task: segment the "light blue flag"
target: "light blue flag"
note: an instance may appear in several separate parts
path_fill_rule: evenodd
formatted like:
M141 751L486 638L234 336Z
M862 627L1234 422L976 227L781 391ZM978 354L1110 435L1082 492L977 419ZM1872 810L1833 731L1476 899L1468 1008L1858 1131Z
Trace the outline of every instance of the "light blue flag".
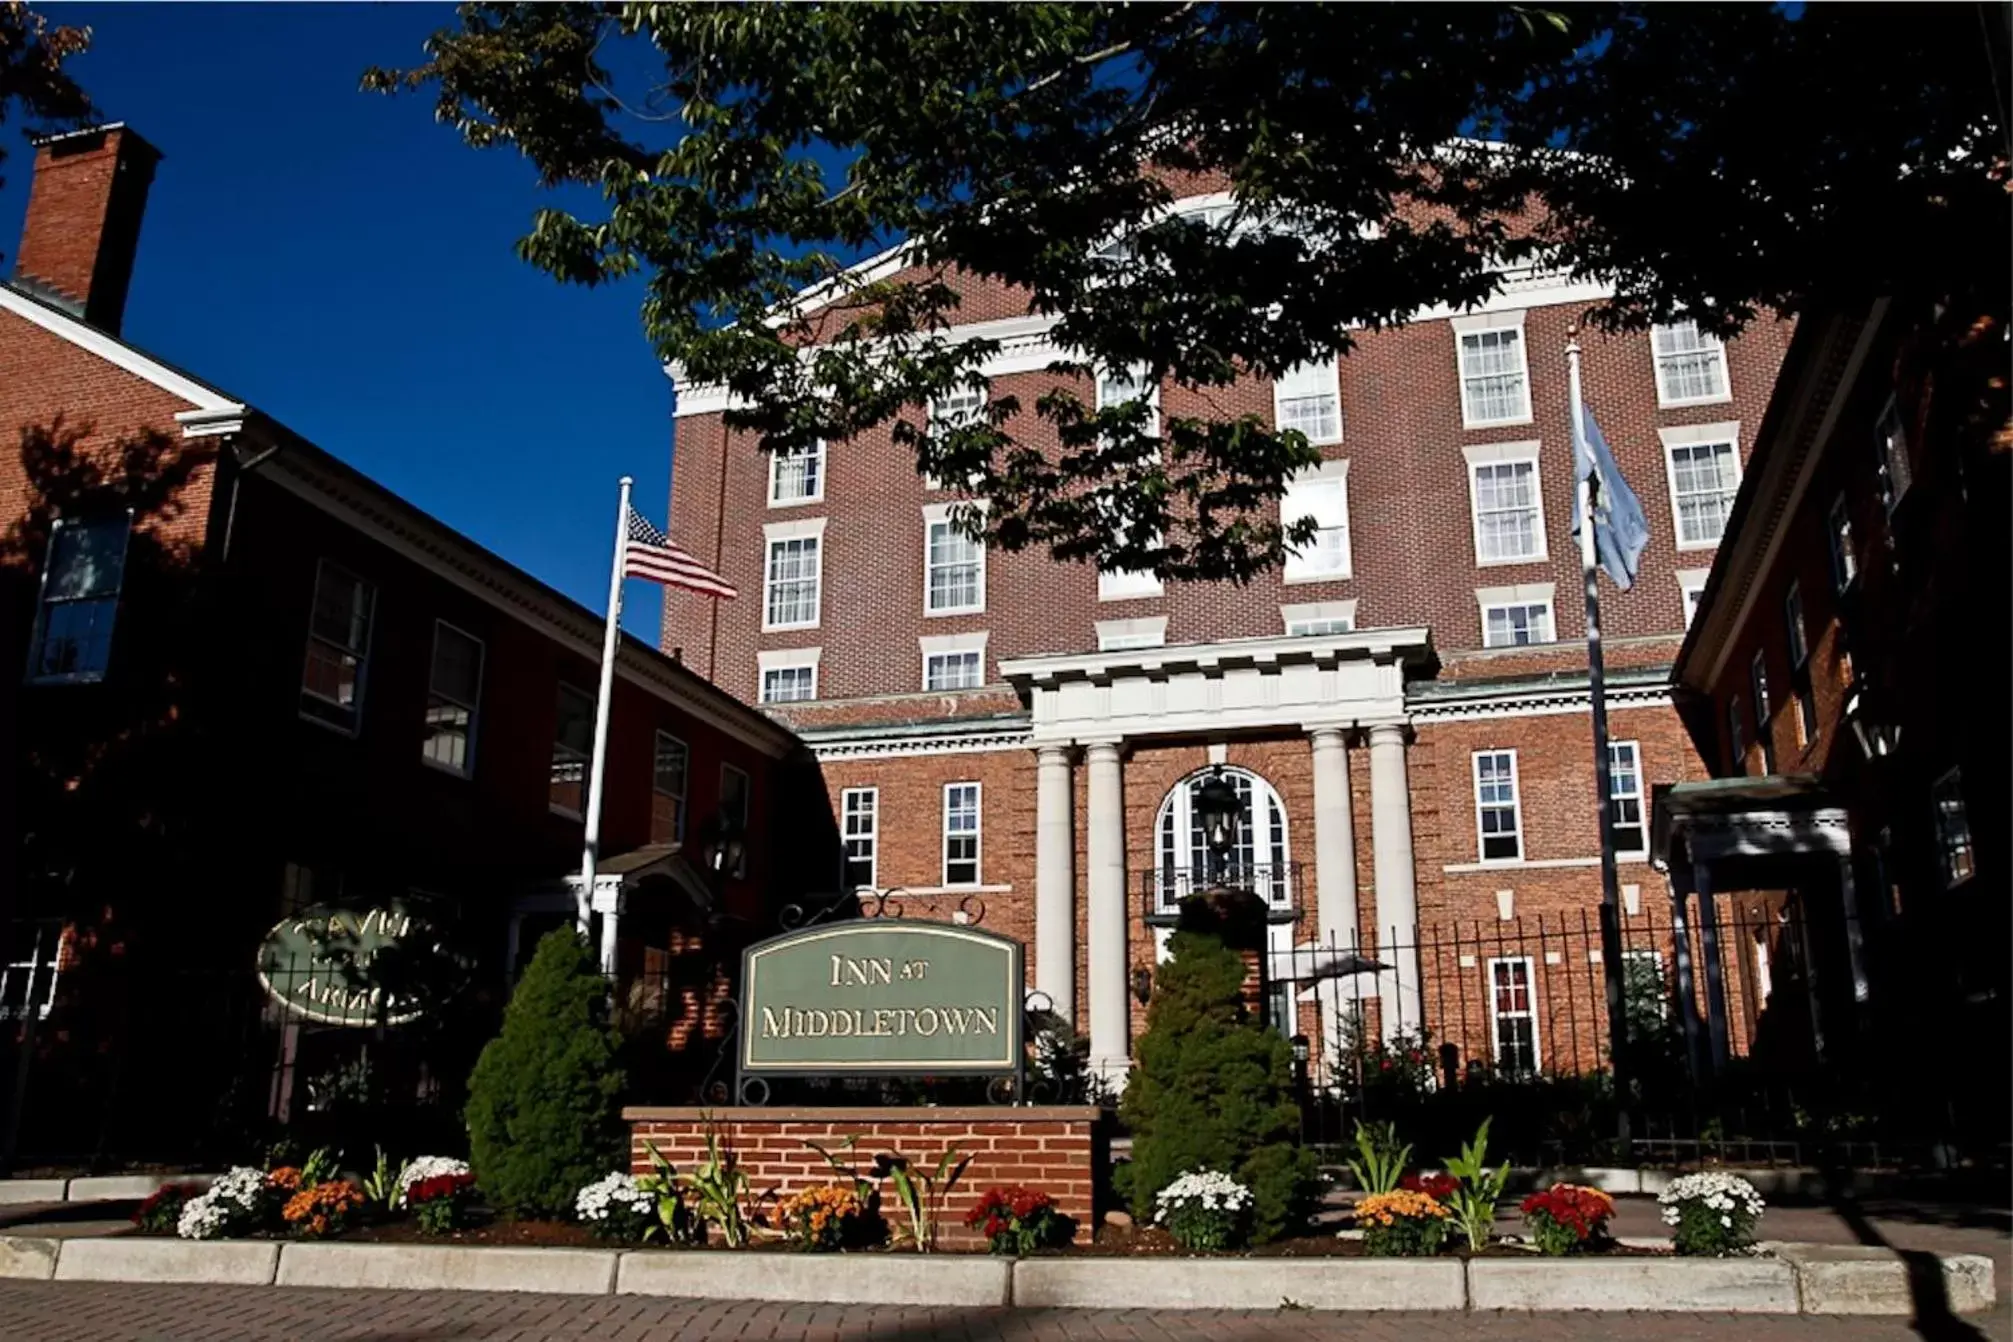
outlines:
M1623 591L1630 588L1638 572L1641 557L1649 537L1649 527L1639 500L1626 482L1590 410L1583 403L1581 416L1586 440L1574 442L1576 479L1594 478L1592 504L1596 549L1599 565ZM1579 518L1575 515L1572 535L1579 537Z

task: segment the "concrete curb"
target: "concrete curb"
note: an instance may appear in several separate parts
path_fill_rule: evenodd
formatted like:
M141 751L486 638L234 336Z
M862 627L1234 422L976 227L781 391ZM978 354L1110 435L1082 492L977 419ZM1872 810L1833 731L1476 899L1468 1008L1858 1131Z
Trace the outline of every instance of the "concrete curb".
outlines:
M114 1237L69 1239L59 1244L54 1280L253 1285L268 1285L273 1283L282 1245L269 1241L192 1241L164 1238Z
M195 1184L206 1188L219 1176L213 1173L83 1176L66 1179L0 1179L0 1204L84 1202L97 1201L139 1201L149 1197L161 1187L173 1184Z
M1917 1310L1908 1256L1896 1250L1873 1246L1778 1243L1764 1246L1791 1265L1796 1275L1802 1312L1815 1315L1875 1315L1912 1316ZM1988 1256L1971 1254L1937 1255L1944 1301L1953 1314L1989 1310L1996 1303L1994 1263Z
M276 1277L277 1285L398 1289L518 1291L559 1294L607 1295L615 1289L618 1252L610 1250L439 1245L300 1243L281 1246Z
M494 1290L587 1295L623 1294L814 1303L879 1303L961 1307L1308 1309L1331 1311L1425 1310L1628 1311L1835 1315L1912 1315L1917 1311L1911 1273L1934 1261L1945 1307L1957 1314L1990 1310L1996 1303L1994 1261L1981 1254L1921 1256L1858 1246L1770 1244L1762 1256L1724 1259L1632 1258L1337 1259L1041 1258L1019 1261L979 1256L585 1249L455 1245L198 1241L132 1236L76 1238L0 1235L0 1279L305 1286L424 1290Z
M62 1179L0 1179L0 1205L39 1203L59 1203L65 1201L67 1181Z
M1290 1258L1201 1261L1190 1259L1025 1259L1016 1265L1013 1277L1013 1303L1020 1306L1081 1308L1276 1309L1288 1303L1313 1310L1366 1311L1397 1310L1464 1310L1467 1303L1463 1266L1459 1259L1328 1259Z
M1574 1259L1560 1260L1483 1258L1468 1262L1469 1307L1476 1310L1713 1312L1796 1314L1800 1299L1795 1271L1789 1263L1773 1258L1700 1259L1664 1258Z
M972 1256L830 1255L692 1250L686 1251L622 1253L614 1289L621 1294L828 1303L869 1303L977 1307L994 1307L1015 1303L1016 1266L1007 1259Z

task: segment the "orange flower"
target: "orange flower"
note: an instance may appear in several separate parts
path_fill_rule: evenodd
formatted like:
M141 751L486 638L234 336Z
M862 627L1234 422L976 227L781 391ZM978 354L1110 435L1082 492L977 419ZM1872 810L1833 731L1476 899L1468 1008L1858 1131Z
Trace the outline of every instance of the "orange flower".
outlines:
M1422 1192L1401 1189L1394 1192L1368 1195L1358 1200L1354 1209L1356 1222L1359 1226L1372 1225L1388 1227L1400 1219L1446 1219L1452 1215L1449 1209L1433 1197Z

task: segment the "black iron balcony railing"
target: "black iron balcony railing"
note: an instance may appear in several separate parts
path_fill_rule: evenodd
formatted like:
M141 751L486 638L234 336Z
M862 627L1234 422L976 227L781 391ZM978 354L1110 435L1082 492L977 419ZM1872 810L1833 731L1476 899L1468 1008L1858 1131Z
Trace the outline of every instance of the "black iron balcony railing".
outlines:
M1299 916L1301 864L1296 862L1248 864L1233 861L1199 867L1162 868L1141 873L1140 884L1146 921L1153 925L1170 925L1177 921L1181 900L1219 888L1248 891L1266 902L1269 922L1292 922Z

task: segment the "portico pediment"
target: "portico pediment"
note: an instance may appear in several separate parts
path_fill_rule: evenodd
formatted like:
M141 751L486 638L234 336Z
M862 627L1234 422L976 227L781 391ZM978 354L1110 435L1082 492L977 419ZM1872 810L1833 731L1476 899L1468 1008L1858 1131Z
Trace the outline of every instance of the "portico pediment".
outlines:
M1034 743L1063 743L1166 734L1210 733L1282 727L1347 726L1360 722L1403 719L1407 670L1429 666L1433 657L1429 630L1403 627L1318 636L1272 637L1016 659L1001 663L1000 671L1030 709Z

